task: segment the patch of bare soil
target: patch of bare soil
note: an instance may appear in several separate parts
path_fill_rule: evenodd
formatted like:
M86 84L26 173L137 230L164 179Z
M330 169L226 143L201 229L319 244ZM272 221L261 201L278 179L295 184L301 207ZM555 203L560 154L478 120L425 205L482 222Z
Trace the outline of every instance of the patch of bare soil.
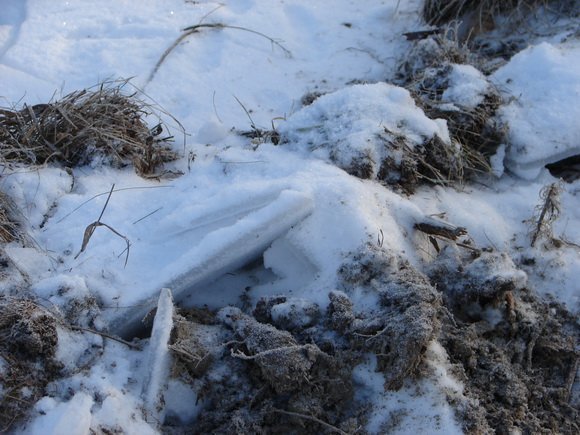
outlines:
M447 351L451 361L456 364L466 388L466 394L476 405L469 410L463 410L464 427L468 433L480 433L492 430L499 434L518 433L580 433L578 404L572 404L571 395L578 365L580 329L579 320L558 304L541 300L525 284L524 276L507 256L493 253L484 253L476 259L458 255L444 255L433 264L429 276L440 291L450 314L442 317L442 328L438 339ZM485 415L485 421L481 422L481 415Z
M42 308L30 300L0 296L0 432L8 431L15 422L25 416L34 403L44 395L44 389L48 383L59 375L62 366L54 359L58 339L55 319Z
M340 288L329 293L330 303L324 312L313 302L284 296L262 298L250 314L232 306L222 309L216 314L203 309L185 313L177 320L172 347L175 358L173 376L196 390L203 409L192 427L174 420L166 422L165 430L201 433L362 433L373 404L355 402L352 371L369 353L377 357L377 370L384 374L385 389L398 390L405 380L429 373L424 363L429 343L437 339L447 352L455 376L465 384L465 400L449 399L467 433L578 433L578 407L571 402L571 391L577 369L579 328L577 320L562 307L539 299L526 285L526 277L505 254L473 251L464 254L447 246L423 273L404 259L392 255L385 249L369 244L348 256L338 272ZM352 298L362 293L375 302L374 308L357 309Z

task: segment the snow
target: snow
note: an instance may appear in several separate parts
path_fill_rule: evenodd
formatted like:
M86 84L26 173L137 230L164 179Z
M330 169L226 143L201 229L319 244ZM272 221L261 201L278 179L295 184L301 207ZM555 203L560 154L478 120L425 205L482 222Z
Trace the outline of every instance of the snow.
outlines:
M86 393L81 392L74 395L69 401L60 403L49 397L44 397L36 404L35 408L42 415L36 419L29 429L30 433L46 433L62 435L66 434L83 435L89 433L91 421L91 408L94 402L92 398Z
M453 434L459 434L463 433L454 418L453 411L446 402L444 389L439 389L436 383L450 383L452 387L456 387L456 380L448 380L446 373L438 373L434 379L424 379L417 385L411 385L407 384L397 392L385 391L383 387L384 381L384 376L376 370L376 356L370 355L367 362L357 366L353 372L353 381L363 386L355 400L374 404L374 409L365 428L371 434L391 433L396 434L422 433Z
M473 109L483 102L484 97L489 88L490 84L486 79L483 74L471 65L463 65L453 64L451 72L449 75L449 87L443 92L441 101L455 104L464 109Z
M500 109L499 114L500 119L509 126L509 137L511 145L507 150L506 165L511 171L523 178L535 179L545 165L580 153L580 146L577 139L580 134L580 126L576 120L580 118L580 107L578 103L580 96L580 64L576 61L580 56L580 46L577 41L556 45L545 42L530 47L517 54L492 76L498 86L511 101Z
M575 313L580 313L580 259L573 245L554 252L529 247L527 220L532 216L542 186L555 181L543 167L548 163L580 154L580 47L577 40L543 42L521 51L488 79L470 65L454 65L442 102L468 109L479 105L491 81L505 97L498 116L509 129L508 141L492 157L492 171L498 179L491 185L470 184L459 190L449 187L422 187L413 195L401 195L373 181L356 179L340 168L362 152L375 162L400 156L381 147L379 136L387 130L419 144L436 135L450 143L446 121L428 118L406 89L383 82L393 77L397 61L410 47L401 33L418 29L421 1L341 1L330 7L319 2L272 0L205 2L151 0L139 3L115 0L58 2L5 0L0 18L0 98L8 106L16 102L41 103L108 78L125 77L185 126L187 142L177 136L175 148L183 157L168 167L185 172L178 179L157 181L139 178L130 168L82 167L71 172L48 165L33 170L3 166L0 189L15 201L34 246L7 245L4 250L34 294L57 310L66 311L71 301L98 302L102 313L79 321L131 339L141 327L141 319L156 306L160 288L170 288L177 304L215 308L238 304L247 287L251 304L262 297L283 294L293 299L273 307L275 320L302 314L295 321L304 326L311 321L304 308L315 303L323 311L328 304L328 293L336 288L336 272L346 256L367 242L378 243L418 266L430 255L427 241L417 237L412 226L430 216L443 216L446 222L467 228L476 246L503 250L517 259L534 258L537 268L522 271L516 278L557 299ZM141 352L93 334L60 330L57 355L66 375L52 383L19 432L33 434L85 434L103 429L145 434L159 431L141 412L156 405L153 396L163 388L167 418L190 423L203 409L195 392L177 381L155 380L143 398L142 388L153 375L163 375L165 368L150 368L146 352L162 349L152 338ZM444 349L434 341L426 354L431 375L416 383L410 379L399 392L383 391L383 379L372 356L354 370L357 400L371 402L375 409L365 429L378 434L392 416L402 420L395 433L461 433L446 395L463 396L463 384L452 376ZM579 181L563 187L561 215L554 228L555 235L579 244ZM115 188L101 220L131 241L128 254L124 240L102 226L97 228L84 253L79 253L85 228L99 217L113 183ZM148 82L156 62L186 27L200 23L224 23L232 28L201 28L173 50ZM275 127L285 141L278 145L252 142L235 134L253 125L263 130ZM350 296L358 309L373 309L377 298L354 288ZM324 94L303 108L301 98L310 91ZM234 27L243 27L271 37L285 49L263 37ZM0 290L7 293L15 288L12 281L2 283ZM495 323L498 315L491 309L484 315ZM165 312L165 333L171 319ZM164 119L177 131L174 120Z
M386 131L395 135L404 135L416 144L436 135L449 143L449 133L444 122L440 120L431 120L416 105L409 92L402 88L384 83L369 85L355 85L320 97L312 104L293 114L280 128L280 132L287 140L315 156L327 159L334 155L338 165L344 168L360 156L368 156L373 162L380 162L390 156L397 161L401 159L401 155L389 154L381 139L381 134ZM374 167L372 175L376 177L379 167L378 163Z

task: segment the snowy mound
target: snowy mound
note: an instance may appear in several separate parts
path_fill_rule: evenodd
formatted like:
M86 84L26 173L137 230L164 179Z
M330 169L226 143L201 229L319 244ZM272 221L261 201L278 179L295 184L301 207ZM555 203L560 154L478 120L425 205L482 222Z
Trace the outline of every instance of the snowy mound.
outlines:
M417 107L409 92L402 88L384 83L368 85L355 85L321 97L289 118L288 122L281 127L281 133L291 143L312 152L315 156L332 162L352 175L362 178L383 179L390 181L396 176L389 173L403 170L405 156L423 147L430 140L437 138L446 145L450 143L449 133L445 121L429 119L421 109Z
M499 110L499 116L509 127L508 139L511 145L507 151L505 164L514 174L527 179L535 179L545 165L567 158L580 153L580 125L577 121L580 117L580 106L578 102L580 95L580 64L569 61L580 56L580 48L579 44L556 47L548 43L542 43L516 54L509 63L497 71L493 77L500 87L511 101Z

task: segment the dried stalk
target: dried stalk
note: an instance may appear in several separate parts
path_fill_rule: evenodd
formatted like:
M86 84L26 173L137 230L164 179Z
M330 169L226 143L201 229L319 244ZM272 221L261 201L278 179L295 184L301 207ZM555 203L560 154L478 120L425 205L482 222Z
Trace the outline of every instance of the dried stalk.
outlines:
M536 215L532 218L533 228L531 235L531 247L534 247L537 240L541 237L548 238L552 238L552 225L559 216L560 214L560 205L559 196L562 191L562 187L561 183L557 182L544 187L540 193L540 198L542 199L542 203L536 207Z
M107 207L112 194L114 190L114 184L113 184L103 208L97 221L92 223L87 226L84 233L82 245L80 251L75 255L74 259L77 259L81 253L85 251L92 236L97 227L101 227L102 226L108 228L112 232L121 238L125 240L126 244L126 249L120 254L122 255L126 250L126 255L125 262L124 266L126 267L128 261L129 255L130 246L131 244L128 238L118 232L114 228L100 221Z
M198 33L200 29L204 28L217 29L231 29L245 31L265 38L271 42L271 44L278 46L282 50L286 56L291 58L292 56L291 52L287 49L278 41L260 32L247 28L239 26L228 25L221 23L199 23L199 24L184 28L182 33L164 52L154 67L146 81L148 85L152 80L165 60L180 43L189 36L195 33Z

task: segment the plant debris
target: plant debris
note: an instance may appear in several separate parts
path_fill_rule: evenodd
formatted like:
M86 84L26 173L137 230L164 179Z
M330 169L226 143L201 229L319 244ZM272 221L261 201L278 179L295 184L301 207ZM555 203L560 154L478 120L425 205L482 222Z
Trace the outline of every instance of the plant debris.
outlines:
M236 433L255 432L310 432L324 430L339 433L353 433L363 428L373 407L353 400L352 371L370 352L377 358L377 368L385 378L385 389L398 390L408 378L429 376L426 360L430 343L440 342L450 358L453 375L466 386L461 396L448 398L466 432L543 432L578 433L578 410L572 402L572 390L580 355L575 346L580 335L580 327L572 315L559 305L541 300L527 287L526 275L504 253L460 251L451 245L445 247L423 274L408 262L375 245L368 244L347 257L338 272L341 290L329 292L330 304L323 315L314 303L285 296L265 297L258 302L252 315L233 307L223 308L215 318L207 315L182 318L180 328L189 330L174 349L180 361L172 373L197 391L205 409L190 428L197 433L232 431ZM374 309L358 310L348 294L361 291L377 301ZM390 429L397 429L398 421L390 421Z
M535 214L529 222L532 227L530 232L531 244L532 248L539 238L553 240L552 224L558 219L560 212L560 200L559 198L562 191L562 185L557 182L548 185L543 188L540 193L541 204L538 205L535 210Z
M469 178L480 173L489 173L492 169L490 160L505 140L505 128L494 117L502 101L499 92L474 65L482 64L469 52L468 48L442 37L435 37L416 42L410 53L400 65L397 83L408 89L427 116L433 119L446 119L452 141L460 150L462 174ZM470 79L470 85L478 88L462 89L461 81Z
M156 176L163 163L174 160L179 156L166 144L172 140L172 136L162 136L167 127L161 123L149 129L143 118L156 113L153 106L138 98L138 91L128 95L123 91L128 81L107 81L95 87L73 92L60 99L48 103L31 106L25 104L19 109L0 109L0 160L9 163L20 163L30 165L41 165L54 161L69 167L92 164L104 163L119 167L133 164L137 173L142 176Z

